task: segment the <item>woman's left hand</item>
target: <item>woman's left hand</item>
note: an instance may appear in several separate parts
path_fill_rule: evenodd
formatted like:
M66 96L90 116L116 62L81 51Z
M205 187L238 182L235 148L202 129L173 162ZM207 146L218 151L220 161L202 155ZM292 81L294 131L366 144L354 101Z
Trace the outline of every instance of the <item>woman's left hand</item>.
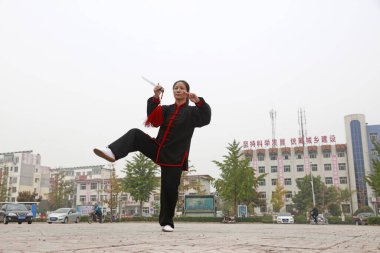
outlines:
M198 103L200 100L196 94L194 93L188 93L188 96L189 100L193 102L194 103Z

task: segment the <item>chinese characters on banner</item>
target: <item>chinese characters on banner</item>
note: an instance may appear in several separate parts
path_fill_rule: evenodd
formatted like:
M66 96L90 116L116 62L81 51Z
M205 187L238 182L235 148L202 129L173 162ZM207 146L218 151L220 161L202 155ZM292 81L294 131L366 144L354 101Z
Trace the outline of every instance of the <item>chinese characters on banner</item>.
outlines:
M338 170L337 157L336 155L332 155L332 159L333 175L333 183L335 187L339 187L339 181Z
M258 175L258 170L257 163L258 163L256 158L253 158L252 161L252 166L254 170L255 175Z
M280 184L281 187L284 187L284 182L283 167L283 160L282 156L278 156L278 172Z
M308 155L304 155L304 160L305 174L308 175L310 174L310 160Z
M273 139L257 140L243 141L242 143L244 151L245 150L250 150L262 148L275 147L286 147L290 142L290 146L316 145L320 144L324 145L330 143L336 143L336 140L335 135L326 136L328 135L324 135L322 136L309 137L301 138L302 137L295 138L291 138L287 141L286 139Z

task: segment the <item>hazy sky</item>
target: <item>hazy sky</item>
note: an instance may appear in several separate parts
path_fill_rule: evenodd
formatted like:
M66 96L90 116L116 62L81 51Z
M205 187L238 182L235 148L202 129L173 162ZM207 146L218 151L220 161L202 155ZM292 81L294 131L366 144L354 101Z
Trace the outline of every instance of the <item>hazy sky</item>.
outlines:
M222 160L228 144L235 139L239 141L271 138L271 124L269 112L273 107L277 112L277 138L298 137L297 109L301 107L306 111L307 129L310 136L335 135L338 143L345 143L344 115L358 113L365 114L368 124L380 124L379 106L380 76L380 0L361 0L235 1L178 1L170 0L102 1L34 1L0 0L0 153L27 150L41 154L43 165L54 167L88 166L106 163L92 153L92 148L106 146L131 128L137 127L156 137L157 129L146 129L143 125L146 115L146 99L153 94L153 87L141 80L141 74L166 87L163 103L168 104L174 101L171 91L172 84L179 79L188 80L193 92L205 98L212 108L212 120L210 125L196 130L193 137L190 158L198 173L219 176L219 171L211 160ZM117 168L121 169L125 163L124 159L117 162Z

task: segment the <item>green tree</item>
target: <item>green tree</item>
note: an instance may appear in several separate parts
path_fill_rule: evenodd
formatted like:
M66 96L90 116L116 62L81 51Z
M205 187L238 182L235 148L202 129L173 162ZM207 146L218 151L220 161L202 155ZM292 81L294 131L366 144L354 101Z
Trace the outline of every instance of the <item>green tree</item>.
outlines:
M58 209L56 208L71 206L72 204L69 200L69 196L73 194L75 191L75 185L73 181L65 181L65 172L61 171L51 177L51 191L48 195L48 199L50 206L51 209Z
M214 184L219 196L225 201L232 205L233 211L233 215L236 215L237 205L244 203L248 205L252 202L259 200L256 190L258 185L258 181L263 179L264 175L255 178L254 170L249 165L251 159L245 158L238 143L234 139L233 144L229 143L227 149L229 154L224 156L223 162L213 161L221 171L220 178L215 181Z
M157 167L151 160L139 152L132 159L132 161L127 161L124 171L126 175L123 181L123 187L125 191L130 193L130 194L134 200L140 202L140 214L142 214L142 210L143 202L149 200L149 197L155 188L159 186L159 183L156 177Z
M372 159L372 170L371 174L367 175L365 179L368 184L373 190L375 192L376 196L380 196L380 160L377 156L376 158ZM380 155L380 144L379 142L375 142L373 143L378 155Z
M0 169L0 202L5 202L7 201L8 191L7 187L8 177L8 170L4 168L2 169Z
M313 199L311 183L311 179L313 180L314 192L316 202L316 206L319 210L323 211L325 208L325 193L327 192L327 188L321 180L321 176L313 177L309 176L311 175L307 175L301 179L296 181L297 186L299 190L293 197L292 200L296 209L297 209L299 213L305 213L313 208Z
M39 196L37 192L33 192L33 193L29 191L21 191L23 192L19 192L17 199L18 202L40 202L42 200L42 196Z
M285 191L283 186L281 186L281 185L278 179L277 178L276 188L274 192L272 194L271 202L273 207L273 211L276 212L278 212L284 207L285 203L284 199L285 195Z
M117 175L116 176L116 171L113 164L112 165L112 170L109 185L110 186L105 189L105 192L110 194L110 198L104 201L104 202L108 204L111 210L111 217L113 213L113 210L117 208L118 202L118 198L120 194L122 191L122 184Z

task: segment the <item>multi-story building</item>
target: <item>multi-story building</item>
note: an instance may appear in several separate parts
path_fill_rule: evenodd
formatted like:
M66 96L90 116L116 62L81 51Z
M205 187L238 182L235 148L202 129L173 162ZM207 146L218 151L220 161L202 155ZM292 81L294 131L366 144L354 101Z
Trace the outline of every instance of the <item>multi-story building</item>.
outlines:
M273 148L262 148L244 151L246 157L252 158L252 166L257 176L266 173L268 174L263 180L259 182L258 190L260 197L266 204L261 207L257 212L262 213L272 210L271 200L272 194L275 190L278 182L285 189L285 210L290 211L293 209L292 200L293 195L298 192L296 181L303 178L305 175L320 176L323 182L328 186L333 185L342 189L349 188L349 183L350 179L347 164L346 144L319 145L287 147ZM343 210L349 214L351 211L351 204L346 202L343 206Z
M73 206L88 205L94 205L95 203L99 203L103 206L107 206L104 202L110 198L110 193L107 189L109 188L112 171L112 168L107 168L103 165L97 165L95 166L87 166L75 167L57 168L51 170L51 178L53 179L56 174L60 173L64 173L64 181L72 183L74 186L74 192L69 198Z
M41 165L41 156L38 154L33 154L33 151L20 151L16 152L0 153L0 170L1 184L6 184L6 197L3 201L16 202L20 191L28 191L32 193L36 193L44 199L46 199L49 192L50 167Z
M345 116L345 126L348 151L348 162L351 174L350 188L356 191L356 193L352 201L354 210L363 206L369 206L376 210L376 202L380 202L379 196L376 196L374 190L366 183L365 177L371 173L372 169L372 159L379 157L374 148L373 142L379 142L380 132L380 125L367 125L363 114L354 114Z

